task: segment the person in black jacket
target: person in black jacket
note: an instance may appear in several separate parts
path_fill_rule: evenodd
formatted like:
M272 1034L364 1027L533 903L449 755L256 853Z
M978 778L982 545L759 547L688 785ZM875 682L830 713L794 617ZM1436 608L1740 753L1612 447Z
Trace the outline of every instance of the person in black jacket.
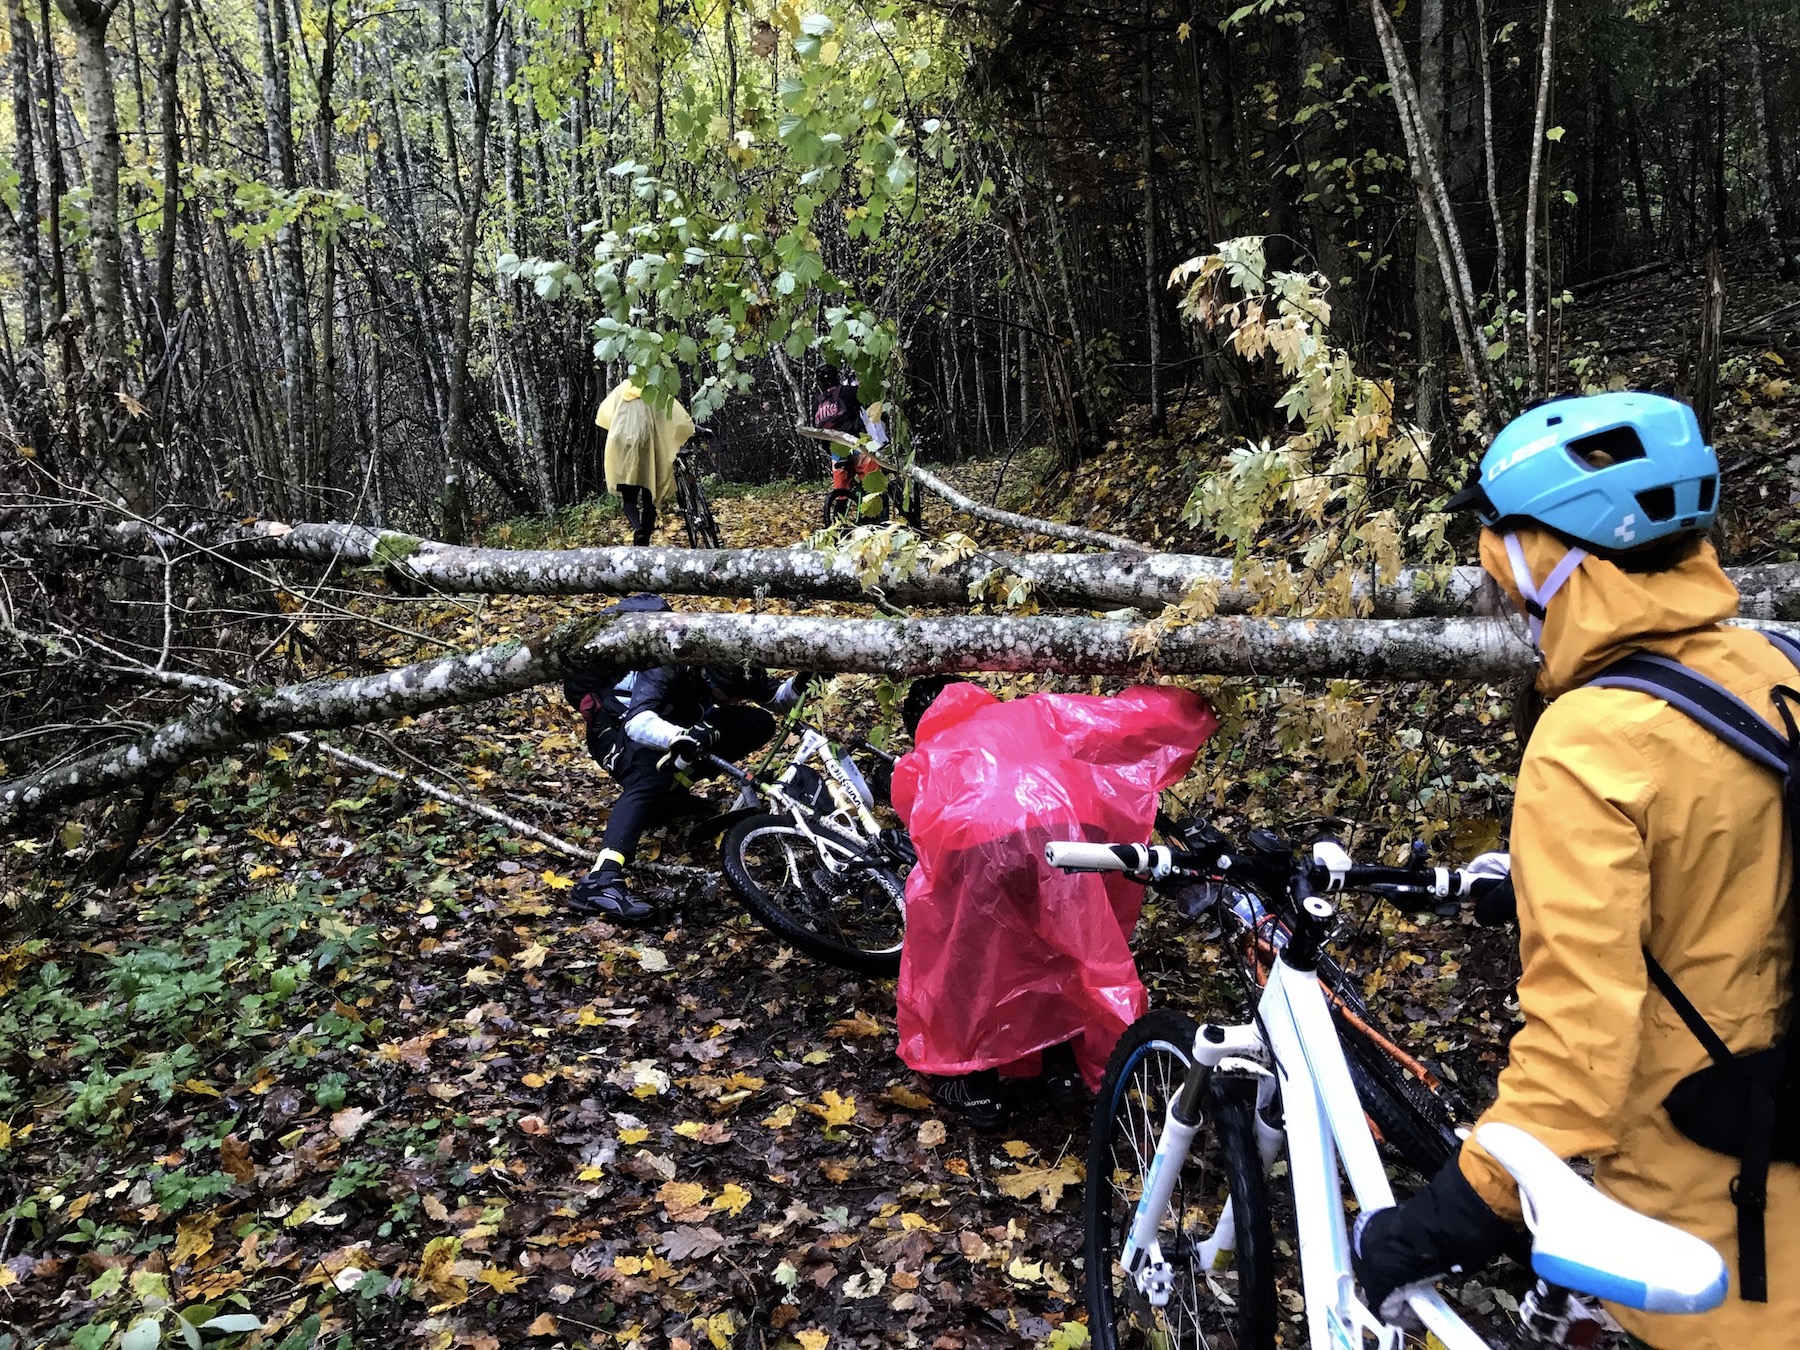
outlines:
M739 668L668 665L614 675L578 677L565 682L565 695L587 722L587 745L595 760L622 788L607 820L597 864L572 890L569 903L574 910L630 924L653 919L655 911L627 885L626 874L642 835L658 821L706 809L678 780L677 774L710 775L710 756L736 761L765 744L775 735L776 719L756 702L782 709L792 707L807 679L799 675L782 682L766 671ZM658 595L633 595L618 605L623 612L666 612L669 607Z

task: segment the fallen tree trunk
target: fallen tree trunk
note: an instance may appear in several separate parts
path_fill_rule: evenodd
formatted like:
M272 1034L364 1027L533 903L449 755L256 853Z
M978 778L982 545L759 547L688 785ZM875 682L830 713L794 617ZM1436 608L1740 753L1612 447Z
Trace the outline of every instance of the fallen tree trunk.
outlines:
M116 526L106 537L119 547L155 541L166 548L187 547L245 561L296 558L331 564L383 566L404 584L447 593L542 595L626 594L636 591L740 598L775 597L821 601L869 602L871 594L850 557L802 549L699 550L673 547L611 547L535 550L457 546L360 525L333 523L292 525L261 520L250 525L198 528L180 534L139 525ZM874 585L889 603L962 606L985 579L1010 573L1030 580L1038 603L1054 607L1156 610L1181 600L1197 582L1217 586L1217 614L1249 614L1271 589L1269 579L1234 578L1233 559L1176 553L1017 553L986 551L938 570L886 568ZM1367 577L1357 578L1352 597L1378 618L1478 615L1491 607L1480 567L1406 568L1391 582L1372 588ZM1727 570L1742 593L1742 617L1766 621L1800 620L1800 564L1768 564Z
M1475 619L1327 620L1220 618L1166 630L1095 619L970 617L906 620L845 620L765 615L672 614L605 616L559 627L533 641L513 640L466 654L426 661L369 676L253 690L207 702L136 740L0 784L0 822L38 814L142 782L197 758L279 734L375 722L500 696L581 671L697 663L909 675L950 671L1022 671L1133 676L1210 674L1291 678L1323 676L1420 680L1504 678L1530 668L1533 655L1506 623Z
M1120 536L1024 515L985 505L962 493L940 478L914 463L906 466L905 471L917 482L963 513L1017 531L1105 549L1148 554L1154 550L1148 546Z

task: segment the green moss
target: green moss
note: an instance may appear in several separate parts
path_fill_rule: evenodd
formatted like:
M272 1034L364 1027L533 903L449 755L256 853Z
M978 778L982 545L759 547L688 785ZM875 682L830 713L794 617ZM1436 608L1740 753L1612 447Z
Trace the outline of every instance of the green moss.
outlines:
M377 538L370 560L376 565L384 567L396 566L416 552L423 542L421 537L383 530Z

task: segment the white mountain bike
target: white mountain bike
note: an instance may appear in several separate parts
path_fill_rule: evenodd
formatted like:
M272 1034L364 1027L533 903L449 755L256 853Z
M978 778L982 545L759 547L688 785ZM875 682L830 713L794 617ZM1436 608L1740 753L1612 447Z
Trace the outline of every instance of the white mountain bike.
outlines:
M1393 1205L1395 1198L1359 1098L1316 970L1337 913L1331 893L1419 882L1419 871L1355 865L1339 844L1325 839L1291 861L1289 930L1249 1024L1199 1026L1168 1010L1153 1011L1129 1028L1114 1053L1098 1098L1088 1170L1086 1272L1090 1333L1096 1350L1141 1345L1163 1350L1189 1346L1268 1350L1276 1344L1275 1248L1267 1177L1284 1145L1292 1186L1310 1350L1396 1350L1404 1336L1362 1303L1353 1280L1340 1168L1361 1211ZM1539 1287L1521 1308L1522 1319L1538 1343L1562 1344L1583 1295L1658 1313L1702 1312L1719 1305L1727 1288L1724 1262L1710 1244L1603 1197L1528 1133L1491 1123L1477 1137L1519 1184ZM1225 844L1197 851L1134 844L1050 843L1048 863L1069 871L1122 871L1147 881L1182 876L1219 881L1230 876L1234 859ZM1407 1296L1411 1312L1444 1350L1486 1350L1490 1346L1428 1284L1419 1284ZM1426 893L1445 898L1471 895L1483 882L1457 869L1436 868Z

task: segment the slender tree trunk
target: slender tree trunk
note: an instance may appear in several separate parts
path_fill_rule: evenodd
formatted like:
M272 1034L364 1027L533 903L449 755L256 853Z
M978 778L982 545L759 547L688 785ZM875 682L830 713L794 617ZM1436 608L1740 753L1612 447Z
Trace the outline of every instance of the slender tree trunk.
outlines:
M1501 316L1502 340L1510 349L1512 339L1510 320L1513 304L1510 281L1510 264L1505 221L1498 185L1498 168L1494 128L1491 57L1487 21L1486 0L1476 0L1479 69L1482 92L1483 153L1488 204L1494 228L1496 249L1494 276L1494 292Z
M175 324L175 273L179 195L180 143L178 78L183 6L182 0L167 0L158 76L162 148L162 217L158 238L155 297L156 339L159 344L166 344Z
M1530 163L1527 183L1524 254L1524 303L1529 392L1535 399L1543 388L1538 348L1537 244L1540 186L1545 148L1550 94L1554 67L1555 0L1544 0L1544 14Z
M330 482L337 410L336 294L338 279L336 231L325 231L320 246L320 284L319 372L316 438L313 457L322 482ZM325 0L322 46L317 73L319 169L321 187L329 193L337 187L335 131L336 113L334 105L338 32L336 0Z
M82 84L90 144L87 173L89 194L87 232L92 261L93 323L92 361L96 383L103 389L114 387L122 380L124 356L124 302L121 266L120 187L121 144L114 93L114 80L106 43L106 31L119 0L57 0L73 31L77 66Z
M272 280L276 321L282 349L286 447L285 472L296 502L307 503L313 483L311 459L313 412L311 404L310 352L307 340L307 291L299 229L289 224L268 248L274 263ZM297 170L293 146L290 84L289 31L284 0L255 0L255 12L262 57L262 78L269 173L278 188L291 196L297 189Z
M1750 86L1747 91L1758 158L1758 197L1761 219L1777 274L1786 277L1792 274L1793 264L1786 251L1777 214L1775 190L1776 163L1768 122L1761 35L1752 30L1745 33L1749 50Z
M30 61L34 40L23 0L7 0L8 23L12 47L12 107L15 136L15 166L19 174L18 189L19 213L18 248L24 345L30 349L36 365L36 378L41 378L45 367L42 262L39 235L39 185L33 129L33 80Z
M460 543L466 531L465 448L463 444L467 414L468 363L475 256L485 195L495 50L499 19L499 0L486 0L481 34L476 44L474 119L471 156L471 179L464 201L458 272L454 297L454 326L448 376L444 485L441 526L446 538Z
M1417 415L1421 426L1435 435L1449 425L1447 353L1444 313L1446 294L1443 270L1433 244L1431 230L1422 221L1415 231L1414 284L1417 367ZM1420 40L1418 74L1419 101L1418 114L1424 138L1434 145L1442 145L1445 119L1444 77L1445 68L1444 0L1422 0L1420 7Z
M1659 234L1649 197L1649 182L1644 163L1641 144L1642 137L1636 110L1636 99L1628 89L1625 94L1627 146L1635 196L1644 242L1644 252L1653 255L1659 251Z
M41 140L50 166L50 186L47 221L51 270L51 304L50 325L58 329L62 336L63 378L66 382L76 367L73 337L64 321L68 311L66 275L62 244L61 203L68 187L57 123L56 105L58 85L55 66L55 44L51 35L50 0L39 0L40 31L42 38L39 47L42 70L40 83L43 129Z
M1706 289L1700 318L1694 399L1693 404L1703 439L1711 444L1715 407L1717 400L1725 296L1719 245L1715 242L1708 250L1706 261Z
M1143 30L1140 65L1140 171L1143 177L1142 225L1144 260L1145 322L1148 341L1148 400L1151 432L1161 435L1166 423L1162 386L1160 317L1161 295L1157 246L1157 188L1155 170L1155 151L1152 13L1151 0L1144 0L1140 16Z

